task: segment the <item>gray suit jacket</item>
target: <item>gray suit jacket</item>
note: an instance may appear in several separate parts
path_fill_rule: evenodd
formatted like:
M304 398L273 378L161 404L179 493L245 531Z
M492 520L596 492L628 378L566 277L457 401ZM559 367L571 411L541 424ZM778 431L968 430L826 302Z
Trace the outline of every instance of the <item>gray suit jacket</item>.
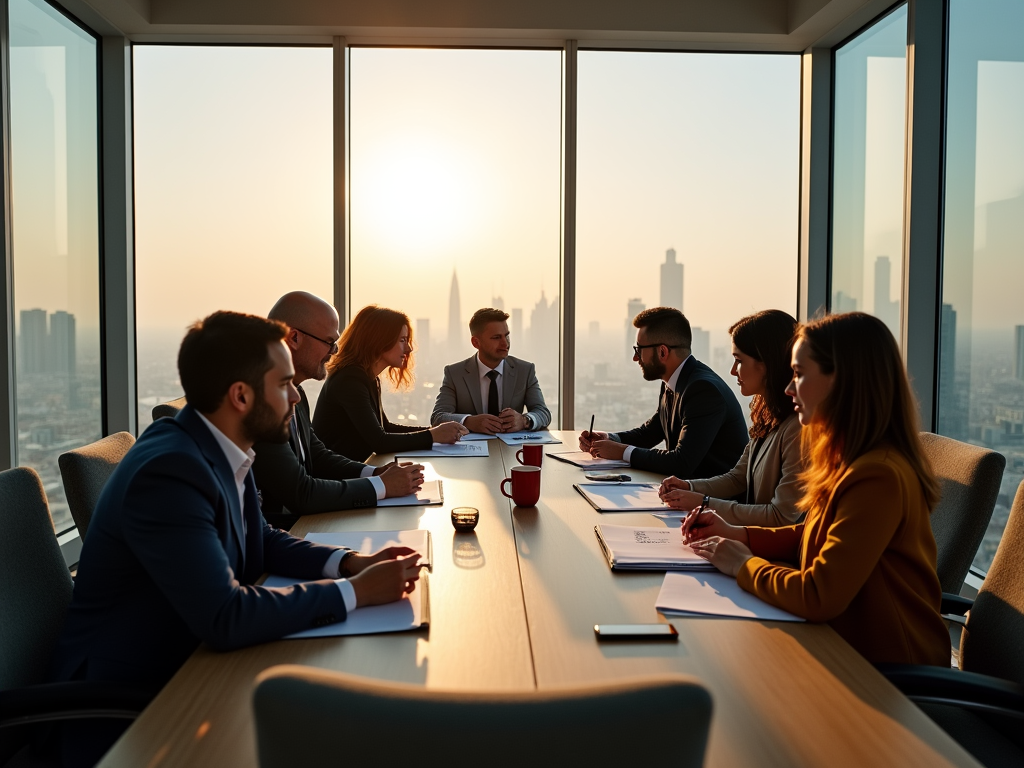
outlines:
M753 442L749 441L737 465L727 473L708 479L690 480L691 490L714 497L709 506L717 512L729 523L747 526L777 527L795 524L804 516L797 504L803 492L797 477L803 468L800 442L801 426L796 414L792 414L773 431L766 436L757 454L752 472L748 465ZM750 504L730 499L747 495L748 483L752 489Z
M481 402L480 378L476 354L466 360L445 367L443 381L436 399L431 418L432 427L447 421L461 421L465 416L486 413L486 405ZM533 417L537 429L544 429L550 424L551 414L545 403L536 375L534 364L510 356L505 359L500 409L511 408L519 413L525 411Z

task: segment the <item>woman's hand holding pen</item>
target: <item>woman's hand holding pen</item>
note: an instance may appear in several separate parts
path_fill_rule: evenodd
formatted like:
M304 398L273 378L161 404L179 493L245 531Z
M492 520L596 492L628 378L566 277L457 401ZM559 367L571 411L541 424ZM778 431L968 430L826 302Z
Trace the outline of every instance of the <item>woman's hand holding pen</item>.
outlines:
M734 526L725 522L718 514L702 506L695 508L682 520L681 531L683 542L692 546L696 542L712 537L735 540L746 545L748 541L746 528L742 526Z
M704 503L694 509L682 522L681 530L683 542L689 545L695 554L711 563L722 572L735 577L745 561L753 556L748 546L749 542L746 527L729 525L714 511L706 508L707 497L704 497Z

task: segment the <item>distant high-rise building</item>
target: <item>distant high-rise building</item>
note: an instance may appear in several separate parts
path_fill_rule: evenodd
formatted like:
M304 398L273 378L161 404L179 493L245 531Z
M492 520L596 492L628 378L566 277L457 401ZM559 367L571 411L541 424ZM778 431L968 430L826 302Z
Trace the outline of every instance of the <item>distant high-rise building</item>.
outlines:
M956 380L956 347L957 313L950 304L942 304L940 316L938 370L939 374L937 431L946 436L963 440L968 437L968 428L967 415L962 405L959 386Z
M669 248L666 252L666 261L660 266L660 306L672 307L683 311L683 288L684 272L682 264L676 262L676 249Z
M448 323L447 335L449 348L453 351L459 348L462 344L464 333L463 334L461 315L461 305L459 287L456 271L454 269L450 289Z
M707 363L710 358L710 332L697 327L691 327L692 336L691 353L698 360Z
M857 311L857 298L847 295L842 291L837 291L833 296L833 300L831 310L832 313L841 313Z
M1015 376L1019 381L1024 381L1024 325L1017 325L1015 329Z
M491 298L491 307L499 310L504 311L504 301L501 296L497 296Z
M69 375L76 373L76 329L75 316L64 311L56 311L50 315L50 329L48 343L50 363L49 370L54 373Z
M875 262L874 301L874 316L883 321L897 339L899 338L900 329L899 302L890 300L891 290L891 264L888 256L879 256Z
M21 371L27 374L42 373L46 372L49 362L47 352L48 347L47 338L47 315L45 310L41 309L21 310L20 317L20 335Z
M429 354L431 344L430 333L430 318L418 318L416 321L416 328L415 345L420 354L424 355Z
M510 330L513 342L521 343L525 340L523 334L523 310L520 308L513 308L511 311L512 326Z
M647 307L640 298L628 299L627 308L627 316L624 323L625 329L625 346L630 352L636 340L636 330L633 324L633 319Z
M532 360L546 362L550 365L556 363L558 352L559 328L559 298L555 297L549 304L542 289L540 298L531 312L528 345L528 352Z

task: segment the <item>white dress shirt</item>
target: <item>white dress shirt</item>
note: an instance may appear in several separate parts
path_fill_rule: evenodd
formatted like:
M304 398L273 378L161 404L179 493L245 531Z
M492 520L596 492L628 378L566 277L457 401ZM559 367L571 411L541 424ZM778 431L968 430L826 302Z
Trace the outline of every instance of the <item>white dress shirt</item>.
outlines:
M208 419L203 414L196 412L208 428L224 454L234 474L242 517L243 539L247 536L247 527L245 519L244 484L246 476L249 472L255 456L251 447L245 452L221 431ZM327 559L322 572L325 578L333 579L338 587L345 603L347 612L355 610L357 602L354 586L346 579L339 578L341 561L351 551L346 549L338 549Z
M689 354L679 365L675 370L666 383L666 388L671 392L675 393L679 377L684 366L691 356ZM623 454L623 460L629 462L630 458L635 446L627 446ZM608 437L611 439L620 443L617 433Z
M496 367L492 369L482 362L478 353L476 358L480 380L482 412L487 414L491 380L488 375L492 370L497 371L499 375L495 380L497 391L499 407L499 413L502 409L500 405L503 400L504 360L503 358ZM526 429L531 430L535 428L536 423L530 414L526 412L525 416L527 424ZM468 414L459 421L463 424Z

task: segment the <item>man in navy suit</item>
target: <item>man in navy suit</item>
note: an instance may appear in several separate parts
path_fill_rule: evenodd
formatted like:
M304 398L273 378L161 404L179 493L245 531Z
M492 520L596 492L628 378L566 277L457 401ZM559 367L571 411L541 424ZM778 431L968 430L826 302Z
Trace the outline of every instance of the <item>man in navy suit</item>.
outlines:
M251 469L255 441L287 442L293 407L299 401L284 324L253 316L219 311L191 328L182 343L177 363L188 404L175 419L161 419L146 430L112 475L100 496L81 554L71 605L55 654L54 675L57 680L96 680L163 685L201 642L224 651L268 641L312 627L343 621L354 607L394 602L413 589L418 575L417 555L407 548L391 547L370 556L307 542L270 526L263 520ZM266 571L307 581L286 589L255 586L255 581ZM76 763L87 763L79 733L64 732ZM95 742L95 729L85 737Z
M740 458L748 439L746 424L737 399L725 382L709 368L691 355L692 334L689 322L678 308L658 307L645 310L635 317L633 323L638 330L633 360L638 363L646 381L663 380L658 410L644 425L619 433L583 431L579 448L601 458L626 460L632 467L687 479L715 477L732 469ZM665 448L656 447L664 441Z

